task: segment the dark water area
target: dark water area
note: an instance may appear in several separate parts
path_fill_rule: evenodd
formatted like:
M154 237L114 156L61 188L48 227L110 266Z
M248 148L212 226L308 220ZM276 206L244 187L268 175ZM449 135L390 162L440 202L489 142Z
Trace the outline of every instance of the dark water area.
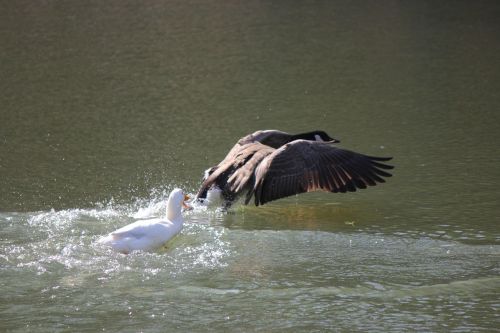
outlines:
M221 330L266 331L491 331L500 328L499 226L500 174L498 151L500 114L500 3L496 1L341 2L335 1L245 1L223 2L187 1L145 2L117 1L13 1L0 3L0 301L0 331L162 331L170 327L183 331ZM278 129L292 133L320 129L341 140L341 147L376 156L393 156L394 176L385 184L350 194L311 193L289 198L256 208L237 205L230 214L200 208L186 214L186 227L166 251L125 256L113 254L94 244L101 235L140 218L162 214L168 194L175 186L195 194L204 170L217 163L240 137L259 129Z

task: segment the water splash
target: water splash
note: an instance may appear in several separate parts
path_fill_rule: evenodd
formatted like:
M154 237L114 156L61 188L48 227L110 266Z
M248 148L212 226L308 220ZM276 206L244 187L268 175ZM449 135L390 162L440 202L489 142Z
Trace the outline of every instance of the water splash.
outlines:
M3 283L1 301L5 304L14 304L23 310L6 316L22 322L28 315L40 324L51 318L95 317L104 312L115 311L117 322L142 325L154 319L162 326L173 323L185 324L193 321L183 318L197 318L197 322L212 323L223 311L225 318L217 328L235 327L249 320L255 323L252 327L285 329L298 318L321 331L333 325L333 319L361 330L373 328L363 316L377 316L390 325L401 325L401 317L406 321L399 328L418 328L422 320L440 322L440 315L456 315L455 326L474 328L463 312L480 308L482 314L498 310L496 298L492 296L498 288L498 246L473 246L446 239L435 239L426 235L404 233L395 234L363 230L362 217L354 210L342 210L329 206L269 206L265 210L248 207L236 207L233 213L223 213L217 209L195 206L194 210L185 212L185 226L181 233L163 249L152 252L135 252L129 255L123 255L96 244L98 237L138 219L163 214L167 191L149 199L139 199L125 206L110 202L94 208L26 213L0 213L0 272ZM345 220L356 219L356 225L346 225ZM337 213L334 221L330 216L333 211ZM248 318L241 319L241 313L247 313ZM334 228L327 227L327 222L334 223ZM248 299L258 300L258 307Z

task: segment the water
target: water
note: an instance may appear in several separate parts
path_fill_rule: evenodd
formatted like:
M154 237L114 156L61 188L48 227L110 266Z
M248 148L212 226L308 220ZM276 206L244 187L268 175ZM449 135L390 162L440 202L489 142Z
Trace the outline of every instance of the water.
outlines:
M499 331L500 251L498 169L500 62L499 24L500 5L496 2L334 2L256 2L210 3L189 1L148 4L119 1L74 3L15 1L0 4L0 261L0 330L17 332L96 331L336 331L465 331ZM347 195L318 193L300 195L260 207L236 206L230 214L200 207L186 214L186 227L166 248L153 253L116 254L95 244L98 237L137 219L163 214L168 193L176 186L195 194L203 170L219 161L240 136L267 127L293 132L322 129L343 142L340 146L373 155L394 156L394 177L379 187Z
M498 320L498 245L467 245L454 240L442 240L428 236L394 235L367 231L349 224L339 227L339 231L325 231L309 226L303 230L274 226L277 230L259 228L258 224L251 227L239 221L227 227L228 218L220 212L199 210L187 214L188 223L181 234L165 249L155 253L136 253L126 257L94 244L100 235L131 220L137 212L153 214L163 206L159 203L148 207L104 207L91 210L78 209L35 213L2 214L3 247L2 264L2 324L4 330L26 330L47 331L62 330L161 331L168 327L187 331L226 330L288 329L322 331L329 329L395 331L411 329L471 331ZM264 212L253 208L254 212L237 212L252 220L280 220L278 209ZM306 209L295 208L297 213L314 214Z

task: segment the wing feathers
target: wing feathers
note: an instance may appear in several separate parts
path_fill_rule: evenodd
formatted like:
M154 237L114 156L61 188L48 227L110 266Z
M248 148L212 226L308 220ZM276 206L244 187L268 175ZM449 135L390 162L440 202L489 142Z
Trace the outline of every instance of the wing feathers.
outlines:
M233 200L238 195L248 189L244 204L248 204L253 197L257 206L273 200L301 193L320 190L324 191L345 193L354 191L385 182L385 177L392 177L388 170L394 167L386 164L391 158L364 155L351 151L335 147L326 142L303 140L296 140L277 148L261 143L256 138L266 139L270 136L269 131L258 132L241 139L218 165L210 169L196 197L203 197L209 188L216 185L224 191L226 200Z
M382 177L390 177L391 174L380 169L388 170L393 168L392 166L382 163L391 159L386 157L377 157L365 155L334 147L328 144L303 140L297 140L275 151L264 159L255 174L256 175L254 188L247 194L247 203L253 193L255 197L255 204L259 205L273 200L300 193L320 190L334 192L350 192L376 185L385 181Z

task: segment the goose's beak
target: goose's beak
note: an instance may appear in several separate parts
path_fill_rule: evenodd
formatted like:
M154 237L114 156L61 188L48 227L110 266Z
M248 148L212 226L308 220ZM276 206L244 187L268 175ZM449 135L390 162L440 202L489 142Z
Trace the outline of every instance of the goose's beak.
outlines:
M329 143L340 143L340 140L332 138L333 139L328 142Z
M187 195L184 195L184 199L182 203L183 208L187 210L193 209L192 208L192 206L191 206L186 203L186 201L190 199L191 198Z

